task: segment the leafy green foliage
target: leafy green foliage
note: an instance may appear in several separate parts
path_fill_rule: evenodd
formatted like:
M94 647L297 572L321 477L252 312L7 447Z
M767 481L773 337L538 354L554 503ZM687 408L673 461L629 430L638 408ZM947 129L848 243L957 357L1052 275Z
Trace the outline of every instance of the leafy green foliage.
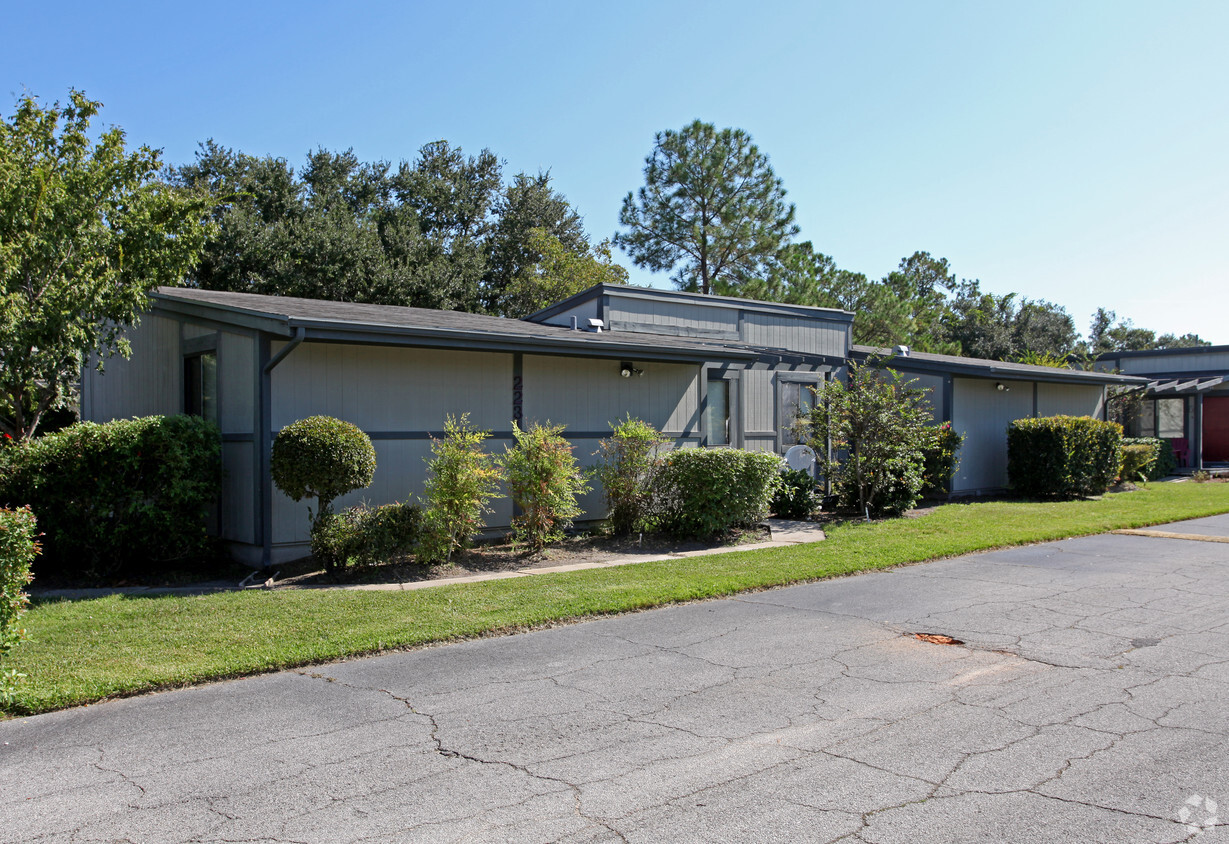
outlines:
M543 229L530 229L527 240L527 247L535 250L542 256L539 260L522 268L504 291L498 311L508 317L521 318L598 284L626 284L628 276L626 269L613 263L608 242L603 242L592 248L579 252L567 249L560 240Z
M523 430L514 421L513 426L515 445L508 448L502 458L502 466L512 499L521 512L512 519L514 542L527 545L534 550L540 550L550 543L563 538L563 532L582 511L576 498L591 489L575 459L572 446L563 435L565 425L534 424Z
M489 503L492 499L505 497L497 490L504 476L496 458L483 450L483 442L490 437L490 432L473 429L467 414L463 414L459 420L450 415L446 418L444 439L432 438L432 458L428 459L429 476L426 485L424 530L418 558L425 562L449 562L454 552L468 548L474 535L485 527L485 515L492 512Z
M1121 466L1119 474L1120 479L1124 481L1146 481L1156 462L1158 450L1156 446L1151 444L1128 444L1124 443L1121 447Z
M662 530L681 536L696 537L719 536L735 529L752 527L768 515L773 498L780 483L778 455L770 453L721 448L717 449L682 449L673 451L666 456L658 478L655 506L658 510Z
M922 491L924 496L945 494L950 491L950 483L959 465L959 451L964 439L963 435L953 429L950 423L945 422L937 426L928 426L925 430L925 441L923 445L923 474L924 480Z
M682 290L736 295L745 280L759 277L798 229L794 222L794 206L786 203L782 180L776 177L767 159L742 129L716 130L714 126L697 120L680 130L656 133L654 151L646 158L644 186L624 199L618 222L627 229L616 235L615 241L639 266L655 271L675 271L672 280Z
M157 152L146 147L127 153L123 131L115 127L94 136L89 125L101 105L74 89L67 104L44 108L30 95L19 100L11 120L0 120L0 431L25 441L33 436L45 412L71 405L82 370L93 355L99 365L116 352L127 357L130 349L122 334L147 306L147 292L160 285L179 285L200 251L207 231L201 221L207 204L200 196L167 186L154 178L161 167Z
M1171 441L1153 437L1146 437L1132 438L1124 437L1122 441L1124 452L1127 447L1140 445L1149 447L1152 451L1154 458L1146 464L1143 470L1146 480L1153 481L1161 479L1172 473L1177 467L1177 460L1174 454Z
M290 668L361 655L519 630L556 621L646 609L992 549L1169 522L1229 512L1224 484L1164 484L1092 501L1036 502L1000 501L941 506L924 518L827 525L825 543L717 555L679 558L623 566L407 591L308 590L222 592L204 596L110 597L88 600L38 603L25 617L33 638L12 654L14 667L29 674L9 712L31 714L128 694Z
M210 547L204 521L221 488L221 442L216 424L191 416L154 416L99 424L87 421L39 438L17 448L8 449L6 470L0 478L0 506L30 505L44 534L44 552L38 567L39 576L94 577L204 556Z
M28 598L23 589L32 580L31 567L40 550L36 518L28 506L12 510L0 509L0 660L25 637L25 630L19 627L19 622L28 605Z
M308 497L317 498L317 510L313 522L317 524L331 512L332 502L339 496L370 485L376 466L376 453L369 437L354 424L328 416L312 416L289 424L280 431L273 441L271 466L273 482L282 492L296 502Z
M913 382L892 369L878 370L871 365L850 364L848 384L836 378L818 386L810 424L811 444L820 460L821 470L831 481L840 505L870 515L897 514L912 507L920 496L924 480L924 452L932 437L927 426L933 417L925 401L925 391L911 386ZM829 438L834 449L830 458L825 440Z
M602 487L609 513L610 529L616 535L625 535L651 529L652 495L661 462L657 452L666 439L652 425L629 414L627 418L611 425L612 436L600 442L597 454L602 459L596 471Z
M1102 494L1115 481L1119 472L1122 429L1119 424L1086 417L1053 416L1016 420L1010 424L1007 433L1009 483L1020 493L1027 496L1067 498Z
M442 140L425 145L412 163L362 162L351 152L314 151L299 174L283 159L261 158L223 148L211 141L203 144L195 162L175 171L174 182L210 191L217 234L210 238L193 281L202 288L337 300L503 314L506 287L545 257L530 235L539 228L571 256L588 256L590 247L578 214L550 185L550 174L517 174L505 188L499 159L487 149L472 157Z
M334 574L350 566L371 566L401 560L413 553L421 540L423 527L423 513L419 506L407 503L394 503L375 507L361 505L344 509L341 513L328 514L314 526L311 535L312 554L325 568L327 572Z
M772 500L771 511L780 518L789 519L809 519L820 507L822 496L814 478L808 471L787 469L781 473L781 482Z
M1119 351L1134 351L1158 349L1189 348L1212 345L1195 334L1188 333L1179 336L1169 333L1158 336L1151 330L1135 326L1130 319L1119 320L1116 324L1117 314L1112 310L1099 307L1092 317L1086 347L1087 355L1092 356Z

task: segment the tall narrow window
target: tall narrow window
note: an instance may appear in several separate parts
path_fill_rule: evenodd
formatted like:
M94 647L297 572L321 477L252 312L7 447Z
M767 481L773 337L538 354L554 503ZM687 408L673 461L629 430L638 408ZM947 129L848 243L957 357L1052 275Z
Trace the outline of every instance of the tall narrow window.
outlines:
M782 404L781 409L781 445L793 445L799 443L799 419L809 415L814 406L814 385L809 383L793 382L782 382L781 387Z
M216 353L210 352L184 357L184 413L218 422L216 367Z
M729 406L730 386L728 380L712 379L708 383L706 421L708 446L724 446L730 444L729 418Z
M1157 436L1161 438L1182 438L1186 436L1185 429L1185 398L1170 398L1156 400L1156 418Z

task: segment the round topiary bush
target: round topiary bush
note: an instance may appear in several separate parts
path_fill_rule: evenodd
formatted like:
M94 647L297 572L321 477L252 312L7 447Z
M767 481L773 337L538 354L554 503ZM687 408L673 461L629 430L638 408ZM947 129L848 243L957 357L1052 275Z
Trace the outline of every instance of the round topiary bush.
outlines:
M271 467L273 483L292 500L299 501L306 497L316 497L318 504L314 520L317 524L330 512L333 500L348 492L368 486L371 482L376 464L376 454L370 438L352 423L326 416L313 416L292 423L281 430L273 442Z

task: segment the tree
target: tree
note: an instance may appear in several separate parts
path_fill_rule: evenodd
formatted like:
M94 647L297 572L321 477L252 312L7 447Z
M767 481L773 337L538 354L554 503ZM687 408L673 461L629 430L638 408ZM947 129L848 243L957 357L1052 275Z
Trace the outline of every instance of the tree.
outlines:
M835 378L818 386L810 418L811 444L820 459L822 473L832 481L841 504L865 514L898 513L912 507L919 498L925 479L925 453L933 438L925 426L933 419L922 390L915 387L897 371L850 363L847 383Z
M934 258L927 252L919 251L901 261L897 269L884 278L882 283L907 310L911 333L906 344L919 351L957 354L960 350L959 342L948 337L942 322L948 308L946 295L959 287L946 258Z
M499 313L508 317L521 318L597 284L626 284L628 271L613 262L608 241L579 253L568 250L559 239L544 229L532 229L525 240L526 250L538 253L540 257L537 261L523 267L503 292Z
M782 180L776 177L768 161L742 129L717 129L698 120L678 131L669 130L656 134L654 150L646 159L645 186L625 197L618 221L627 229L615 236L614 243L625 250L637 265L653 271L674 271L672 279L681 290L737 295L746 280L761 276L798 229L794 222L795 206L786 203Z
M791 304L841 309L854 313L853 338L854 343L883 347L910 342L913 334L913 322L909 307L896 293L882 283L869 281L865 275L838 268L834 259L815 250L811 241L786 245L780 252L763 279L747 280L740 292L747 297Z
M43 108L32 95L19 99L12 120L0 122L0 278L4 279L0 304L0 431L22 440L30 440L47 410L70 404L84 366L93 354L100 368L110 355L130 353L123 331L138 321L153 287L180 284L204 245L207 202L199 195L170 187L156 178L161 168L158 152L144 146L128 153L123 130L114 127L93 138L88 129L101 104L73 89L66 104Z

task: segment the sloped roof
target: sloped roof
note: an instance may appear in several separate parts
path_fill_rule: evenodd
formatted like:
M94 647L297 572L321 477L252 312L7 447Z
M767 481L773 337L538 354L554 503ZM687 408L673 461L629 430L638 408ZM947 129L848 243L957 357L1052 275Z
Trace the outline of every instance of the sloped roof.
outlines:
M744 311L808 317L846 322L851 322L854 316L852 312L831 308L790 304L719 295L667 290L629 285L600 283L529 315L524 319L537 322L572 308L578 304L605 295L610 295L678 301L684 301L709 307L736 308Z
M756 350L734 344L714 344L692 339L648 334L582 331L520 320L451 311L194 289L161 287L151 295L155 312L193 317L224 325L255 329L290 339L302 328L306 340L453 348L667 361L742 361L757 358Z
M911 351L906 355L897 355L894 350L854 344L851 349L851 357L862 362L872 357L886 359L890 367L903 370L1013 380L1033 380L1067 383L1146 385L1147 378L1096 371L1076 370L1011 362Z

